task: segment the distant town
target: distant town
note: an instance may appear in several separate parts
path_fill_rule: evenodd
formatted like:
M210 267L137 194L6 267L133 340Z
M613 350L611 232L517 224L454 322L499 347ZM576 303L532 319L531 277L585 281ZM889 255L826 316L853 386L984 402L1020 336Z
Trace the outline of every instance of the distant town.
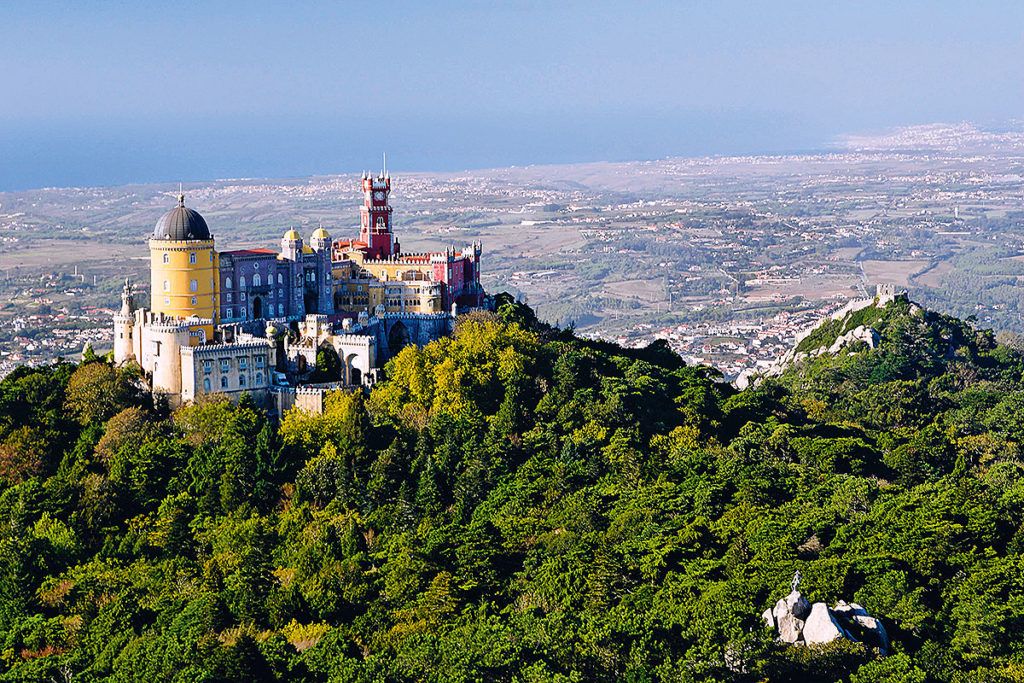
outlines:
M488 292L508 291L533 306L542 318L585 335L639 347L661 338L691 363L715 366L729 379L748 369L765 367L787 350L798 331L880 283L891 283L930 308L975 321L978 326L1024 331L1024 177L1024 133L988 132L966 123L905 128L882 136L850 137L830 152L804 155L707 158L496 169L459 173L400 173L392 199L404 250L411 251L437 244L482 242L487 264L481 282ZM147 297L149 257L140 235L161 215L179 188L175 185L55 189L0 194L0 371L79 355L87 343L100 353L112 348L108 324L126 274L132 278L143 301ZM219 227L216 237L240 248L263 246L292 226L305 235L321 224L333 234L351 234L360 198L352 189L359 174L281 180L227 180L185 185L190 203Z

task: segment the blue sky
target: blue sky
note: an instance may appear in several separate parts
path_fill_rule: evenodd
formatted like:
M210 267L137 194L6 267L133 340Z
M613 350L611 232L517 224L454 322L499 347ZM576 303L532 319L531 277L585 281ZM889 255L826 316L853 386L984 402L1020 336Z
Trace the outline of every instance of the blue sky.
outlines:
M839 133L918 123L969 120L996 125L1021 116L1024 102L1024 2L661 2L541 1L264 3L258 2L26 2L4 2L0 16L0 189L360 171L387 149L394 169L441 170L519 164L818 149Z

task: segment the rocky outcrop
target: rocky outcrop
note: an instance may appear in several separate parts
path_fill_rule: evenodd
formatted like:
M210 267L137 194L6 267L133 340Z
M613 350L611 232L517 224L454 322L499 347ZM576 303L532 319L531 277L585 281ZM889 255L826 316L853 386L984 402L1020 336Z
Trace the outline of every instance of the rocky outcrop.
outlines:
M761 616L768 627L777 630L779 641L791 644L802 644L810 646L819 646L842 639L858 642L887 654L889 649L888 636L880 620L872 616L860 605L840 600L832 609L823 602L809 603L798 590L799 573L794 578L792 589L789 595L777 601L774 607L765 611Z
M838 353L841 349L850 344L857 341L862 341L866 343L869 348L873 349L877 347L880 338L878 332L873 328L861 325L838 337L828 349L828 353L833 354Z
M856 603L847 603L840 600L833 609L834 614L845 624L846 630L855 638L873 647L877 647L884 652L888 651L889 643L887 632L880 620L870 615L863 607Z
M823 346L807 351L796 352L796 345L785 354L764 373L767 377L780 376L788 367L799 363L809 358L819 356L825 353L835 355L847 346L855 342L863 342L871 349L877 348L880 340L880 334L873 328L868 326L860 325L837 337L830 346Z
M892 285L878 285L875 297L851 301L828 317L821 319L811 326L796 335L794 346L765 371L761 372L753 368L745 370L734 380L735 386L742 390L752 385L756 386L766 377L780 376L790 367L806 360L826 353L834 355L854 342L863 342L871 349L877 348L880 338L878 331L869 326L860 325L841 334L829 344L825 342L815 348L797 351L802 342L824 324L833 321L842 322L841 330L853 321L849 320L853 314L870 306L883 309L899 296L905 296L905 292L897 293ZM912 303L911 314L915 314L921 309Z
M834 614L825 603L820 602L813 604L811 612L802 633L803 642L808 645L822 645L845 637L849 639L854 640L840 624Z

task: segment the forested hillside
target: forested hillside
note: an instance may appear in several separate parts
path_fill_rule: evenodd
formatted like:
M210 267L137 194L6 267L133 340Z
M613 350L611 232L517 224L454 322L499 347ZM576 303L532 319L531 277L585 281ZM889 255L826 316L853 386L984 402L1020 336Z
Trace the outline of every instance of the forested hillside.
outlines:
M905 299L858 314L879 336L875 350L860 341L792 367L780 377L740 393L658 345L635 352L540 326L529 309L504 297L497 313L464 316L452 338L402 351L369 396L335 393L322 416L291 412L277 428L251 401L210 400L169 413L137 390L133 374L96 359L13 373L0 384L0 664L3 680L30 681L808 681L1024 681L1024 355L965 323L915 309ZM811 601L855 600L884 622L895 652L886 657L848 640L818 649L778 643L759 615L787 592L795 569Z

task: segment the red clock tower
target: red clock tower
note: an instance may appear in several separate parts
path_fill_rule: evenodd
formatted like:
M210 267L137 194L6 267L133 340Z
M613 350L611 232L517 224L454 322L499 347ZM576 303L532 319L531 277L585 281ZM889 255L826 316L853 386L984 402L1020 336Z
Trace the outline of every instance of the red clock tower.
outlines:
M362 187L364 194L364 203L361 207L361 223L360 240L367 245L367 257L373 259L388 258L398 253L398 245L393 236L391 221L393 209L389 204L390 176L382 171L376 178L364 173L362 180Z

